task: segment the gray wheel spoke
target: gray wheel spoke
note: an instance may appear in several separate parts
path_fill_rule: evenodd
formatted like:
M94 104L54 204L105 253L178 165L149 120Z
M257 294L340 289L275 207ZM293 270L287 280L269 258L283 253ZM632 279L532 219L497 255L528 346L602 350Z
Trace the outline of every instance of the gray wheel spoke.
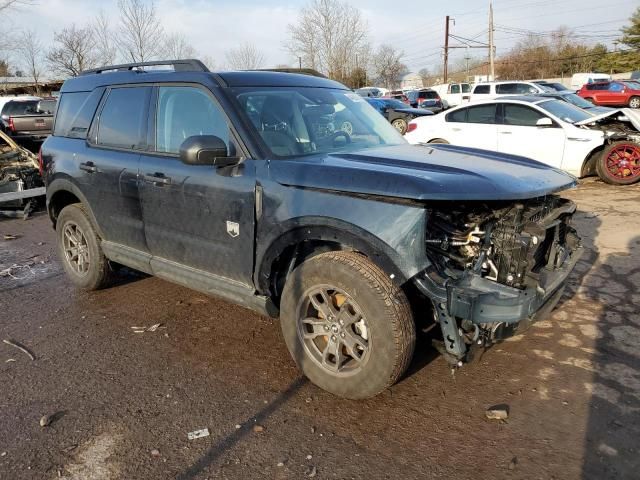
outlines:
M362 338L358 336L349 329L344 329L345 336L341 338L341 341L345 346L349 354L355 361L360 362L368 349L368 342Z
M340 308L338 319L342 321L345 327L349 326L361 320L363 316L355 309L351 303L347 299ZM355 313L351 312L349 307L353 308Z
M331 298L325 288L321 290L313 293L309 297L311 302L315 309L323 315L325 319L334 318L337 314L337 312L334 306L333 306ZM321 297L322 301L318 301L318 296Z
M305 339L314 339L319 336L327 335L327 331L324 329L326 322L320 319L314 318L307 318L302 321L306 326L311 327L311 331L305 329L303 335Z
M322 354L322 362L325 367L335 372L339 371L340 366L342 357L338 342L328 341L326 346ZM333 355L335 363L331 363L329 359L330 355Z

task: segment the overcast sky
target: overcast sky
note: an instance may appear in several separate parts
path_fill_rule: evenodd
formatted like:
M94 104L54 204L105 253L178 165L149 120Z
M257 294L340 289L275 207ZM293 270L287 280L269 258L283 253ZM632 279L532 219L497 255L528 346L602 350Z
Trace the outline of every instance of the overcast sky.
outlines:
M156 0L157 10L167 31L183 33L201 56L210 56L220 65L224 63L224 52L242 42L252 42L265 54L266 66L297 63L282 47L287 38L287 25L296 21L300 8L306 4L306 0L281 1L235 0ZM487 42L488 0L464 0L392 2L388 0L352 0L348 2L361 10L368 23L372 45L390 43L404 52L404 62L414 71L441 63L445 16L449 15L456 20L450 33L483 42ZM573 28L580 36L580 40L590 43L601 41L609 45L638 5L638 0L494 0L494 19L497 30L495 36L498 55L507 51L523 36L512 29L525 29L545 34L562 25ZM72 23L83 25L102 8L117 23L116 0L38 0L39 6L24 8L11 14L10 24L17 28L24 26L35 27L40 31L43 41L50 42L54 31ZM464 49L453 50L452 63L465 56ZM486 50L471 50L471 55L486 57Z

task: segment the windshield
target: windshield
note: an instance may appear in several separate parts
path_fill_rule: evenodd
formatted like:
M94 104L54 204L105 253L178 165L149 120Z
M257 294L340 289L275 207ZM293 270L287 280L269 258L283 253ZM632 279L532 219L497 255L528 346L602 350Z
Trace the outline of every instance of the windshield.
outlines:
M572 93L573 94L568 94L562 95L562 98L573 105L581 108L588 109L593 108L594 104L577 95Z
M267 148L276 157L292 157L312 154L341 152L384 145L396 145L407 143L391 124L361 97L354 92L335 89L300 87L244 87L231 90L239 103L241 110L248 118Z
M566 122L570 123L574 123L591 118L593 115L569 103L558 100L550 100L538 104L539 107Z

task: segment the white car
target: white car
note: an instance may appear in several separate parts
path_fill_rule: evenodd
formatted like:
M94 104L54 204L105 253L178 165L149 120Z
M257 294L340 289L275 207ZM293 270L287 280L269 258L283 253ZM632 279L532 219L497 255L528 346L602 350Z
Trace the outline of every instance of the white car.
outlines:
M508 96L533 95L543 93L550 93L555 90L533 82L517 81L504 81L500 82L485 82L475 84L471 92L469 102L475 102L479 100L486 100L504 96Z
M594 116L579 108L557 99L532 96L528 97L510 97L464 105L433 116L416 118L410 122L405 137L411 144L447 143L527 157L561 169L580 177L597 173L604 181L614 184L630 184L640 180L640 114L629 109L615 110Z

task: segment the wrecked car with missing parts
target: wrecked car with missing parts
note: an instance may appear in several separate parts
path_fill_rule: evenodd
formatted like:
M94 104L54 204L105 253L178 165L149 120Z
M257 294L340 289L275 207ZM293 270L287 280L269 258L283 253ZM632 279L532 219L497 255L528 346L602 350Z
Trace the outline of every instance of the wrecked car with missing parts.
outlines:
M555 194L575 185L575 179L559 170L525 158L447 145L411 146L361 97L335 82L314 76L265 71L212 73L197 61L164 62L169 68L146 69L147 63L92 70L64 83L52 134L41 147L49 214L55 226L63 267L75 285L88 290L106 287L115 268L124 265L280 318L284 339L295 362L314 384L347 398L364 398L378 394L402 377L413 356L417 330L436 324L442 332L434 341L450 363L459 367L476 351L521 330L553 309L582 250L570 222L576 206Z

